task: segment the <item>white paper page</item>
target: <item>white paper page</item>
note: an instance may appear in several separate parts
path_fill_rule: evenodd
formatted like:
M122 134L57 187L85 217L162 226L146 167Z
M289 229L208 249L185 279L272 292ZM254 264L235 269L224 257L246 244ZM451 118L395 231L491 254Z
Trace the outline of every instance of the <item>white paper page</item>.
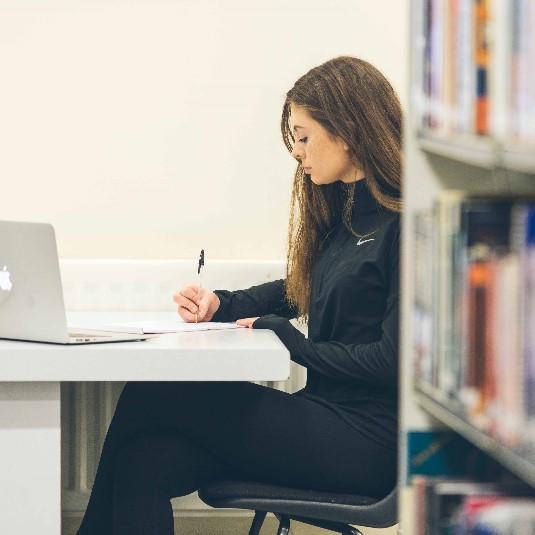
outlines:
M188 323L179 319L175 320L156 321L152 320L106 324L102 329L119 332L146 334L173 333L212 330L216 330L242 328L234 323L210 322Z

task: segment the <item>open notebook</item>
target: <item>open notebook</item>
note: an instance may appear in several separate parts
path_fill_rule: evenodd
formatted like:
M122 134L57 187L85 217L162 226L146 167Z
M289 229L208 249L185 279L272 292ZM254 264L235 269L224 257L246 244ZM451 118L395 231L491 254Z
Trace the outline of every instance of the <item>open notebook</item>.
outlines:
M160 321L154 320L125 322L108 324L101 328L102 329L117 332L122 332L138 334L152 334L173 333L199 331L244 328L234 323L213 322L187 323L180 319L168 320Z

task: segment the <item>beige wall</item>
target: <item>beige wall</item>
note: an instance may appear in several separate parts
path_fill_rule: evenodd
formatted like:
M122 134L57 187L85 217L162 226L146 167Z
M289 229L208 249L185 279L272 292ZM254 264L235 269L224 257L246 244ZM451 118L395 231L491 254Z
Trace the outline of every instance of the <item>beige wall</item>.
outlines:
M385 72L406 102L407 2L398 0L202 0L46 0L2 0L0 12L0 218L50 222L55 225L60 258L194 258L204 246L207 258L284 258L289 191L294 165L280 139L279 118L285 91L310 68L338 54L352 54L370 60Z

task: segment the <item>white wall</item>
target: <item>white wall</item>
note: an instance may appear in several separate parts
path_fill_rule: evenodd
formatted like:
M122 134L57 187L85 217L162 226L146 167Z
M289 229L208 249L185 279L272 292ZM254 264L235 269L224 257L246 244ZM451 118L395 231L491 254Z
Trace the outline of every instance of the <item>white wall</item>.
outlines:
M279 120L285 93L306 70L336 55L349 54L367 58L385 72L406 102L407 2L398 0L201 0L0 0L0 218L52 222L56 228L60 258L195 258L202 246L208 258L284 258L289 194L294 165L280 139Z

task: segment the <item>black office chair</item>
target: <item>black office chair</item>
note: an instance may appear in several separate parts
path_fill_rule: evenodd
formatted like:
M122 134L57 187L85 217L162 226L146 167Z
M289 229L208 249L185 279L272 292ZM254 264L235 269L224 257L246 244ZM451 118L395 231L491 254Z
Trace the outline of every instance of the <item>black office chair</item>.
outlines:
M216 508L234 508L254 510L255 515L248 535L258 535L267 513L274 513L280 522L277 535L287 535L290 527L290 521L294 520L316 526L346 535L363 535L360 531L350 524L356 524L362 527L384 528L394 526L398 521L397 498L397 488L393 489L385 498L378 500L370 497L290 488L250 481L225 480L207 483L199 491L199 496L204 503Z

